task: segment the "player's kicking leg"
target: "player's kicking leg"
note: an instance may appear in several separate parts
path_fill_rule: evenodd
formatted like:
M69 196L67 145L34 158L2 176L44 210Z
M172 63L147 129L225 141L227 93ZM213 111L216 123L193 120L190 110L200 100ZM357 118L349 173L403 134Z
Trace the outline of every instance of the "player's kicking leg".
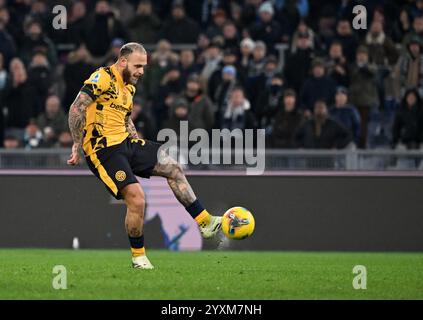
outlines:
M139 183L131 183L123 188L121 191L125 202L127 206L127 212L125 220L125 225L131 246L132 260L132 265L134 268L147 269L152 269L154 268L145 254L144 241L143 228L145 205L145 198L144 193Z
M205 238L210 238L217 234L221 227L221 217L210 215L204 208L200 202L196 197L189 183L186 178L182 168L176 161L164 152L160 152L160 161L155 166L152 172L152 175L159 176L167 178L168 183L174 194L180 203L185 207L188 212L198 224L202 235Z

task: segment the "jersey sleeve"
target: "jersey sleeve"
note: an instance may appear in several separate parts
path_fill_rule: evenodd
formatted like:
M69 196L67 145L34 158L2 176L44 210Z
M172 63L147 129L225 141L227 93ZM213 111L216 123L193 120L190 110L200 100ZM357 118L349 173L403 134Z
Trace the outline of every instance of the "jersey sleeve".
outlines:
M110 80L110 75L102 69L98 69L93 73L91 75L84 83L84 84L81 90L82 92L86 93L94 100L109 89L111 78Z
M131 85L129 85L127 86L128 90L133 97L135 94L136 89L135 86Z
M132 97L132 100L135 94L136 89L135 86L129 84L129 85L126 86ZM130 106L130 110L128 115L130 115L132 111L133 107L133 100Z

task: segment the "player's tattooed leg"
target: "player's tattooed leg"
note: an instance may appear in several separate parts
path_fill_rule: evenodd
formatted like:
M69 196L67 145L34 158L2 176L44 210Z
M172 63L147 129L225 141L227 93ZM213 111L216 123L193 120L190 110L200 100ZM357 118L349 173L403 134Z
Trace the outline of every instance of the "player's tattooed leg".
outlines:
M182 168L178 162L162 151L159 157L160 157L159 161L154 168L152 174L156 176L161 176L167 178L168 183L173 192L180 203L186 207L193 203L197 199L189 183L186 178Z

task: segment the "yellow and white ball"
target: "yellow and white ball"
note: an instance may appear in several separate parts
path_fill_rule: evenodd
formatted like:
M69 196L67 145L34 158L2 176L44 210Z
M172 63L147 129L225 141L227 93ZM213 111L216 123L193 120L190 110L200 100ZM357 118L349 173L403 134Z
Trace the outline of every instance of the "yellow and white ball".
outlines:
M225 212L223 216L222 223L222 231L228 238L233 239L239 240L244 239L250 236L254 232L255 224L255 219L250 211L242 207L232 207Z

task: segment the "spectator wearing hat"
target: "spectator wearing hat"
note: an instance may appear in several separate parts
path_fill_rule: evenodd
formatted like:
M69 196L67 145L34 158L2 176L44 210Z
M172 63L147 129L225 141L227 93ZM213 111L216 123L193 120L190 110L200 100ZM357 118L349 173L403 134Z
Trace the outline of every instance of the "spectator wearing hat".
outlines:
M161 30L160 34L160 38L169 40L173 44L195 44L199 35L200 31L199 25L192 19L186 16L185 10L183 4L176 2L172 7L171 13L171 17L165 22Z
M399 84L401 88L402 95L406 89L413 88L418 88L420 95L423 95L423 55L422 44L419 37L414 37L410 38L406 51L402 53L395 68L395 72L396 76L399 80Z
M153 11L152 4L150 0L142 0L138 5L136 15L129 21L128 26L129 37L131 41L137 42L145 44L151 44L156 43L157 39L157 35L161 27L161 21Z
M358 146L361 148L366 148L367 143L369 116L371 110L376 110L379 102L379 98L377 89L376 68L369 63L369 58L368 49L364 46L360 46L357 50L355 63L351 67L349 72L350 76L350 85L349 90L351 103L356 106L360 114L361 122L361 132Z
M252 57L252 53L255 45L254 41L250 38L245 38L241 41L239 50L240 54L240 67L244 69L245 70L247 70L250 61Z
M358 145L360 135L360 131L361 121L360 116L355 106L348 103L348 89L340 85L337 89L335 97L335 104L330 108L329 112L331 117L340 123L351 132L353 137L353 141Z
M220 84L222 80L222 71L225 66L235 66L236 72L237 82L241 84L245 84L245 74L242 73L242 69L239 67L238 60L237 52L234 50L229 48L223 51L223 58L219 65L213 73L209 79L207 88L207 92L210 97L214 97L217 89Z
M319 100L324 100L328 104L332 103L335 95L336 89L336 84L334 80L329 77L325 74L325 70L324 61L320 58L316 58L312 64L312 75L305 82L301 92L301 107L304 111L307 118L311 116L312 111L316 101Z
M308 33L302 33L297 35L296 42L296 48L295 52L291 52L287 57L283 71L287 86L294 89L296 92L300 92L305 80L308 76L311 68L311 63L314 57L314 53L312 47L312 41Z
M249 32L253 40L259 40L263 41L266 45L269 52L273 54L275 53L275 44L281 42L282 36L282 30L280 24L274 20L274 9L272 4L270 1L263 2L259 8L259 21L255 23L250 27Z
M214 122L215 108L212 102L209 97L202 92L200 80L197 75L191 75L188 80L185 88L184 97L187 100L189 109L188 120L190 123L190 128L193 129L200 128L209 131L212 129Z
M303 126L299 130L296 135L297 146L301 148L312 149L342 149L348 146L352 140L352 136L348 129L336 121L330 118L329 115L326 102L323 100L317 100L314 105L314 109L313 118L305 122Z
M122 39L120 38L116 38L112 40L110 48L106 55L98 59L93 58L92 61L95 65L99 67L102 66L110 66L116 62L119 56L120 50L120 49L125 43L126 42Z
M231 65L226 65L222 70L221 76L221 80L215 91L213 96L209 96L212 100L216 107L216 111L215 124L220 126L220 122L225 111L230 98L230 94L232 90L237 84L237 75L236 68Z
M290 149L296 147L295 137L297 132L302 125L304 120L302 113L300 113L297 107L297 96L294 90L290 89L286 89L283 94L283 99L279 102L277 112L271 127L270 142L270 146L273 148L279 148Z

